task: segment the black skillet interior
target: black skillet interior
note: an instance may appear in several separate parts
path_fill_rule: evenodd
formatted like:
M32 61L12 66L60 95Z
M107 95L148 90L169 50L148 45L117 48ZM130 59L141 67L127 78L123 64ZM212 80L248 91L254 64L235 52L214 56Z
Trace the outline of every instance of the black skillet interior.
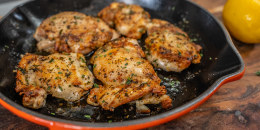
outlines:
M96 122L119 121L136 119L158 114L166 111L170 111L175 108L180 106L202 94L206 90L218 79L228 74L236 72L241 69L242 65L241 61L228 42L222 29L213 18L204 11L195 6L191 3L183 0L134 0L129 4L140 4L145 10L149 12L152 18L157 18L166 20L185 30L194 42L203 46L203 56L202 63L197 65L192 65L186 70L180 73L166 72L160 70L156 70L164 85L167 87L168 93L173 98L173 108L169 110L162 110L160 107L151 105L152 113L144 115L135 113L135 106L127 104L118 108L113 112L105 111L98 107L87 105L84 99L76 103L68 103L58 99L48 96L46 107L35 111L47 115L69 120ZM37 0L25 4L16 8L8 15L1 20L0 25L0 84L0 91L4 96L21 105L21 96L14 92L15 84L15 74L13 71L20 59L20 55L27 52L36 53L36 42L32 36L37 26L47 17L62 11L78 11L95 17L99 11L113 1L109 0ZM142 46L145 36L139 41ZM84 115L91 115L91 119L85 117Z

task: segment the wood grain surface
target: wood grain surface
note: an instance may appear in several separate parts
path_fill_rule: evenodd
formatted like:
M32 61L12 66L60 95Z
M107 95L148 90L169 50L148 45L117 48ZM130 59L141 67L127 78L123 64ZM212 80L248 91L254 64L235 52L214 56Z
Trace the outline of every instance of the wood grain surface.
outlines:
M191 112L177 119L161 125L150 128L147 130L184 129L207 129L205 130L214 129L233 129L237 130L241 129L260 129L260 76L256 76L255 72L260 70L260 45L250 45L243 43L234 40L234 44L238 49L241 54L246 65L246 71L244 76L242 79L223 85L212 97L199 107ZM0 107L0 121L0 129L47 129L46 127L40 126L27 121L16 116L1 106ZM192 0L208 10L221 20L223 6L227 0Z

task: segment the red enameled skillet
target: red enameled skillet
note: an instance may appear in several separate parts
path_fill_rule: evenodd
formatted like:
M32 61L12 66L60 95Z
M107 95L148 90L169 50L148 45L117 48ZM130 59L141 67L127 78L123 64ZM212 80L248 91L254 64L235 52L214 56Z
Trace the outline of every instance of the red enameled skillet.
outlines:
M166 20L178 26L187 32L194 41L203 47L202 57L202 63L197 65L192 65L186 70L180 73L166 72L157 69L158 76L162 79L162 84L166 84L168 93L173 99L173 108L168 110L156 109L150 114L145 115L137 114L131 109L132 105L124 105L112 112L105 111L97 107L93 107L83 103L85 100L80 101L77 111L72 111L72 107L57 105L60 104L66 104L66 102L48 96L46 107L38 110L34 110L23 107L21 103L21 97L14 91L15 85L15 74L13 71L20 59L20 55L28 52L35 53L35 46L36 42L32 36L37 26L46 18L51 15L64 11L78 11L95 17L101 9L113 2L112 0L34 0L26 3L15 8L0 20L0 90L0 104L15 114L34 123L42 125L52 129L138 129L150 127L164 123L179 117L194 109L204 102L224 84L228 82L240 79L244 75L245 67L242 59L232 42L228 33L223 25L207 11L190 1L182 0L120 0L130 4L136 4L141 5L144 9L150 13L152 18L157 18ZM173 89L167 85L167 79L177 80L181 82ZM93 119L85 119L84 114L90 114ZM57 113L58 108L62 109L67 113ZM145 36L139 41L142 46ZM87 59L92 55L86 55ZM149 106L155 108L159 106ZM127 119L124 115L129 115ZM50 113L56 113L55 115Z

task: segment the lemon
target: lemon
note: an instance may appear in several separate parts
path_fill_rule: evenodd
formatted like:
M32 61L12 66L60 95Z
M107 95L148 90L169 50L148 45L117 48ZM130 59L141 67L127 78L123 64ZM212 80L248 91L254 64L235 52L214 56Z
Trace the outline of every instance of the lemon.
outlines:
M260 0L228 0L225 5L224 7L223 14L223 20L225 25L231 34L232 36L241 41L247 43L260 43Z

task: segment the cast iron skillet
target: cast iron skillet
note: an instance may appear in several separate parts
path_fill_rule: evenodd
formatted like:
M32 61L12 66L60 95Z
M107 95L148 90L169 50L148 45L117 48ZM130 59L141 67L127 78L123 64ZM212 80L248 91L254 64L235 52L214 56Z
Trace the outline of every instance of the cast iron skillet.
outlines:
M43 0L39 1L31 1L19 6L13 10L6 16L1 19L0 24L0 61L2 62L0 65L0 103L9 110L21 117L36 123L52 128L76 128L74 129L93 128L101 129L108 128L125 128L132 129L143 128L157 125L176 118L186 113L195 108L206 100L224 83L241 78L244 72L244 64L238 52L231 41L229 36L223 25L218 22L212 15L200 7L189 1L179 0L134 0L128 1L124 1L129 4L136 4L141 5L144 9L150 13L152 18L157 18L166 20L178 26L186 31L194 42L203 46L202 59L202 63L197 65L192 65L186 70L181 73L165 72L161 70L156 70L159 76L162 80L162 84L166 86L169 94L173 100L173 108L168 110L163 110L159 107L155 105L151 105L152 113L146 115L136 114L134 106L127 104L120 107L113 112L105 111L98 107L94 107L86 104L85 98L76 103L68 103L58 99L48 96L46 107L38 110L33 110L23 107L21 103L21 97L14 91L15 85L15 74L13 71L20 59L20 55L27 52L36 53L36 42L32 36L37 26L46 18L51 15L64 11L78 11L95 17L101 9L110 4L112 0ZM142 45L146 35L138 42ZM91 115L91 119L84 117L84 115ZM173 86L168 83L175 81ZM92 55L86 55L87 59ZM90 70L92 65L89 65Z

